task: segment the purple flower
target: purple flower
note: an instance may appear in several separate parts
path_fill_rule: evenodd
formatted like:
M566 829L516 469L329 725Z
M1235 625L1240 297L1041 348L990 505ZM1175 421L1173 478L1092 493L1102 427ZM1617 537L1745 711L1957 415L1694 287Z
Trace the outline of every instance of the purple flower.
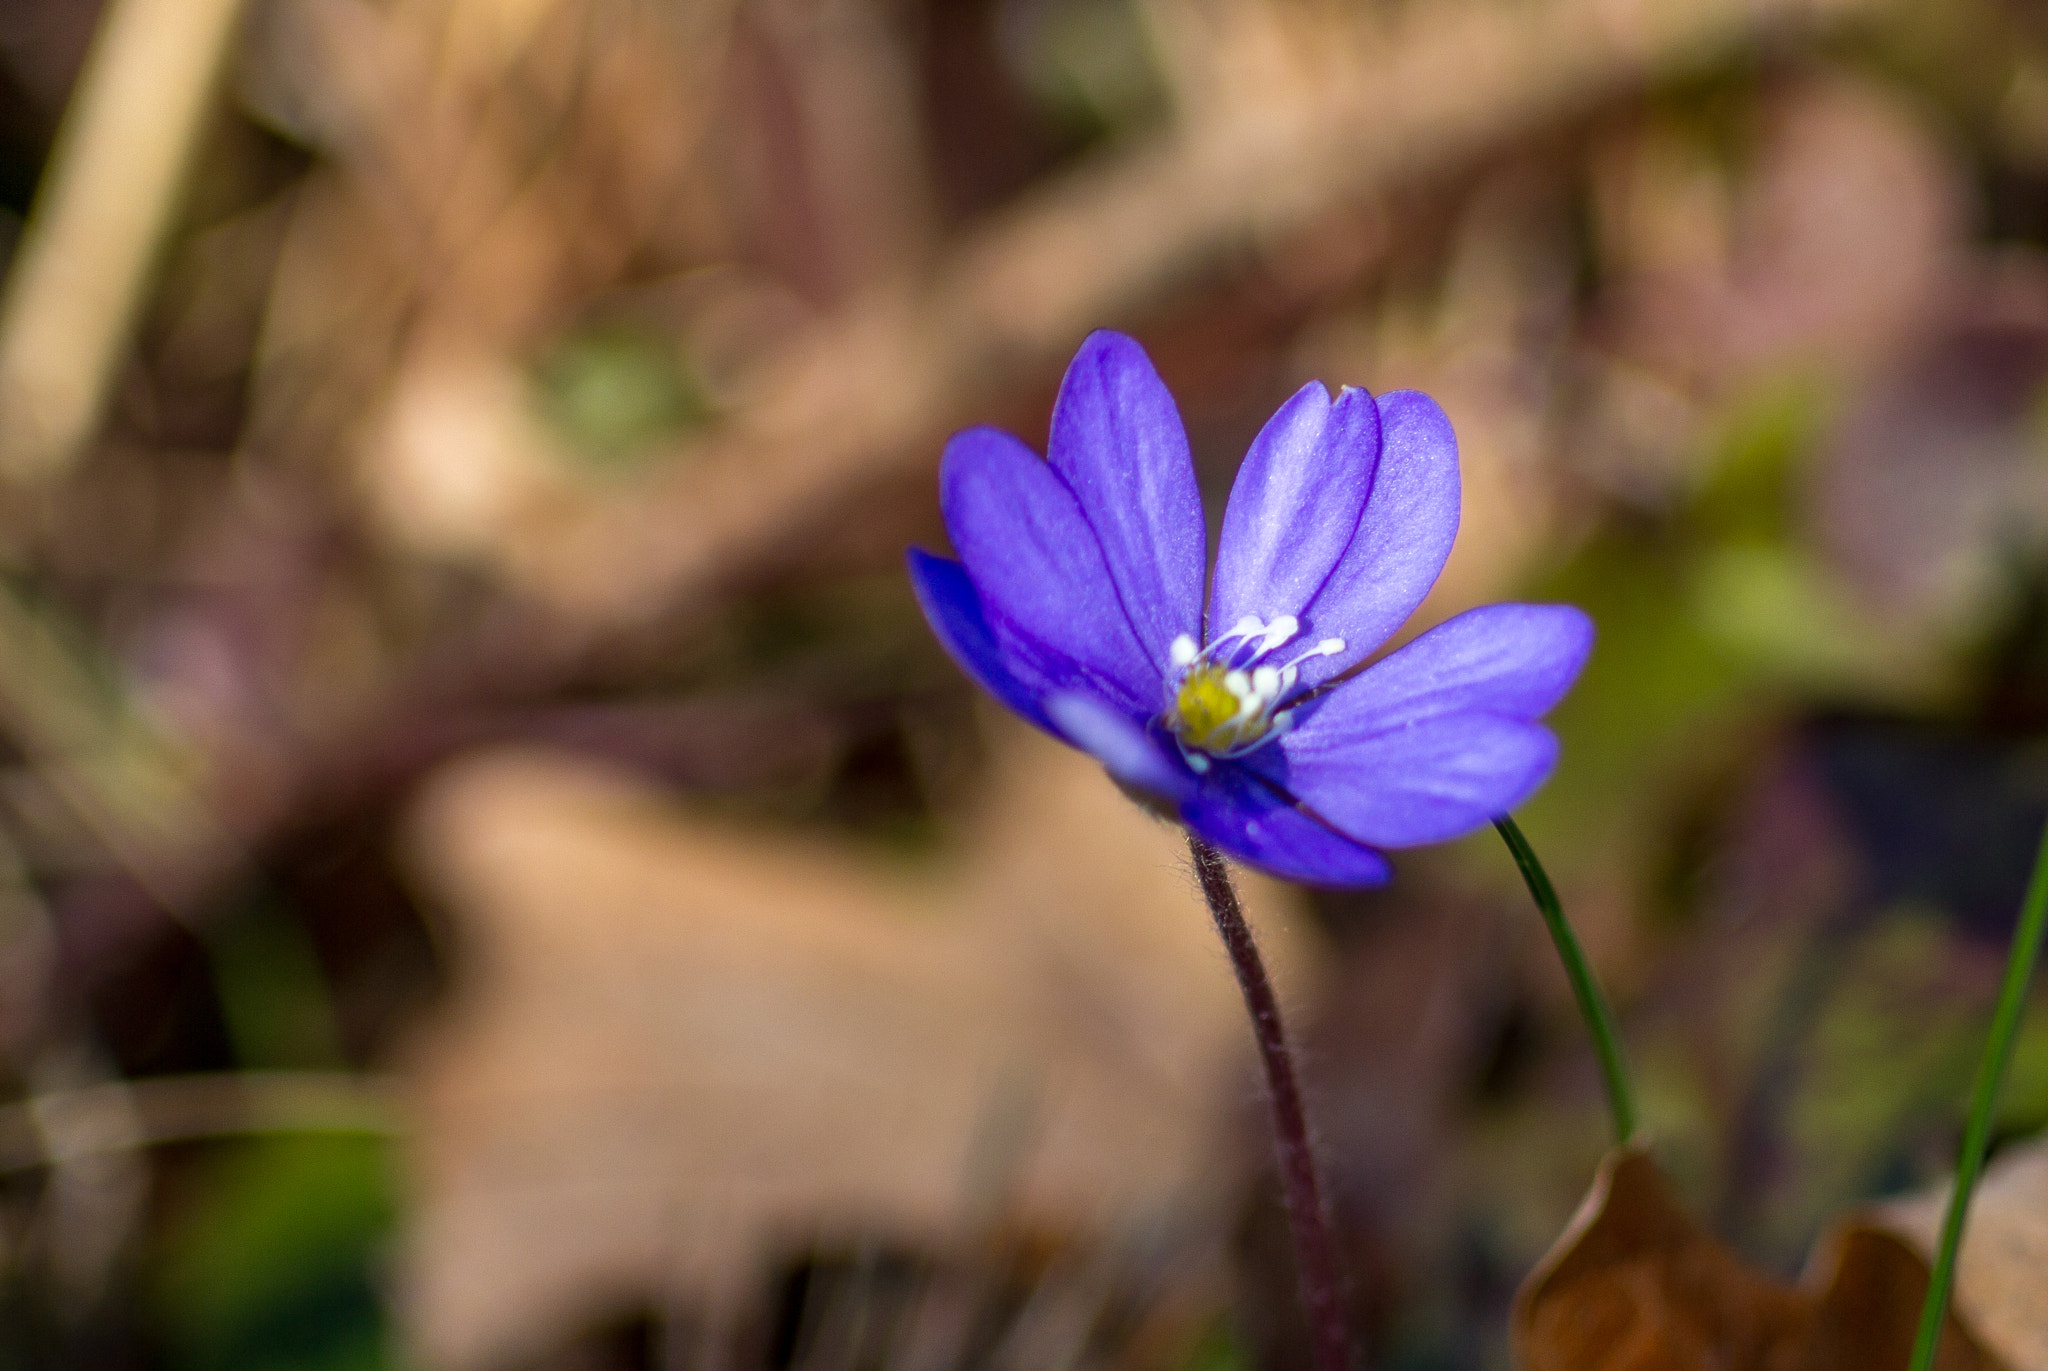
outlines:
M949 442L941 469L941 509L960 562L910 551L911 580L932 627L955 660L988 691L1026 719L1097 758L1119 782L1171 805L1190 829L1239 859L1285 877L1330 887L1381 884L1391 872L1381 849L1441 841L1473 830L1528 798L1553 768L1557 740L1536 721L1570 688L1592 644L1591 621L1569 605L1500 604L1467 611L1355 674L1350 674L1411 615L1439 574L1456 532L1461 501L1455 438L1443 411L1424 394L1304 386L1266 423L1244 459L1229 500L1204 615L1205 524L1184 431L1173 399L1136 342L1102 331L1085 341L1068 370L1053 414L1048 461L999 430L971 428Z

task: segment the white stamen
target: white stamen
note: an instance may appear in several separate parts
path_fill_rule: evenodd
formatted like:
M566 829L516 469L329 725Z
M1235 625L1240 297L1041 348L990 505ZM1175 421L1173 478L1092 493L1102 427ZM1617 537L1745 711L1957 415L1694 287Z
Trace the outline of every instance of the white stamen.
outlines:
M1204 731L1200 748L1182 741L1180 751L1193 772L1206 775L1215 759L1240 757L1293 728L1294 710L1274 711L1274 706L1294 689L1299 677L1299 664L1312 658L1342 653L1347 645L1342 638L1326 638L1281 665L1253 665L1300 633L1300 620L1294 615L1277 615L1269 624L1255 615L1245 615L1231 629L1203 645L1191 634L1178 635L1169 646L1169 658L1177 673L1174 688L1177 692L1192 670L1221 671L1221 683L1237 705L1234 714ZM1170 713L1178 707L1170 705L1169 725L1178 729L1186 724Z
M1335 655L1345 650L1345 640L1333 637L1324 639L1314 647L1302 652L1282 667L1286 671L1292 671L1302 662L1315 657Z
M1262 644L1259 650L1261 654L1271 651L1293 637L1299 630L1299 621L1294 615L1282 615L1266 626Z

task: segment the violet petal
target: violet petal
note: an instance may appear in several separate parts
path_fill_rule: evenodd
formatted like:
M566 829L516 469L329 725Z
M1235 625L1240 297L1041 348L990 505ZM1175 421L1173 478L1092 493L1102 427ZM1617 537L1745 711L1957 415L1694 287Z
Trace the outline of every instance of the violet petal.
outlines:
M1196 796L1181 805L1182 817L1195 832L1230 855L1277 876L1311 885L1340 888L1383 885L1391 877L1391 868L1384 855L1347 838L1290 805L1236 765L1225 763L1214 766Z
M1069 365L1052 416L1048 454L1051 465L1066 480L1099 541L1116 592L1144 647L1161 660L1176 635L1200 633L1200 603L1205 569L1206 529L1187 441L1175 402L1140 346L1125 335L1100 330L1090 335Z
M1156 644L1156 657L1141 645L1111 583L1099 542L1067 485L1054 470L1015 438L986 427L960 432L948 443L941 467L941 505L948 531L979 596L996 644L1006 657L1045 647L1071 663L1086 677L1087 693L1102 695L1134 713L1156 708L1163 689L1160 663L1169 644Z
M960 564L913 547L907 554L913 591L941 645L967 675L1014 712L1049 732L1057 733L1039 703L1054 684L1026 669L1022 673L1003 657L970 578Z
M1371 491L1380 456L1380 410L1366 391L1345 387L1333 404L1321 382L1310 382L1275 412L1254 440L1238 472L1223 521L1209 619L1212 637L1250 614L1268 622L1283 614L1301 614L1317 595L1352 542Z
M1193 795L1197 782L1187 767L1168 755L1139 722L1097 698L1076 692L1051 695L1043 704L1047 715L1062 735L1075 746L1095 757L1114 778L1138 789L1178 802Z
M1472 609L1436 627L1300 710L1295 731L1282 740L1284 749L1313 748L1326 730L1334 737L1362 737L1445 714L1478 711L1527 721L1542 716L1564 696L1583 666L1593 642L1593 622L1581 611L1568 605L1504 603Z
M1376 397L1382 435L1379 462L1358 528L1335 570L1301 616L1308 636L1343 638L1347 648L1336 656L1311 658L1299 668L1304 686L1327 680L1368 656L1408 618L1434 583L1448 555L1459 525L1460 493L1456 438L1440 406L1419 391L1398 391Z
M1448 714L1365 736L1327 727L1282 739L1286 787L1311 810L1357 841L1387 848L1445 841L1471 831L1520 804L1547 778L1559 750L1554 736L1542 725L1485 713Z

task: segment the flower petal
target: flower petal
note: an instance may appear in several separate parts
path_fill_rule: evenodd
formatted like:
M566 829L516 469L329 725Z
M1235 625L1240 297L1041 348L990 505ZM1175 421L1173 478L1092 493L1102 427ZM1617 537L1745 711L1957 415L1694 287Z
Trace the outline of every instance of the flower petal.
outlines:
M1211 635L1250 614L1269 621L1283 614L1300 614L1316 596L1352 542L1370 494L1380 456L1380 417L1371 394L1347 386L1333 404L1321 382L1310 382L1274 413L1252 444L1237 474L1222 526L1209 619Z
M1360 735L1327 726L1285 737L1277 751L1285 766L1284 786L1308 808L1357 841L1390 848L1424 844L1460 836L1513 809L1537 789L1553 767L1558 749L1554 736L1541 725L1484 713L1464 712L1435 717L1384 732Z
M1058 732L1047 717L1040 702L1055 686L1023 663L1023 673L1003 656L987 621L981 601L962 565L915 548L908 552L910 577L916 597L941 645L970 678L1017 714L1049 732Z
M1352 737L1380 733L1421 720L1452 713L1477 711L1528 721L1543 715L1563 697L1583 666L1594 640L1592 620L1571 605L1509 604L1478 607L1439 625L1299 711L1294 733L1286 740L1294 746L1313 745L1316 733L1326 729Z
M1136 788L1177 802L1193 794L1196 783L1193 773L1168 755L1136 720L1096 698L1076 692L1051 695L1045 702L1045 712L1062 735L1075 746L1095 757L1115 779Z
M976 427L956 435L947 445L941 468L941 505L948 531L980 599L995 641L1006 657L1049 648L1083 674L1087 689L1139 714L1156 706L1163 690L1161 668L1170 640L1155 644L1156 657L1141 645L1111 583L1100 546L1075 497L1057 473L1015 438L992 429Z
M1122 334L1099 330L1085 340L1066 372L1052 417L1048 458L1066 481L1098 538L1117 594L1144 647L1162 656L1176 635L1200 633L1200 605L1206 558L1206 528L1186 436L1174 400L1138 343Z
M1195 797L1181 805L1182 818L1196 833L1230 855L1277 876L1307 884L1329 887L1377 886L1386 883L1393 873L1384 855L1352 841L1286 803L1263 784L1234 765L1222 764L1214 767Z
M1311 658L1302 664L1299 675L1306 686L1327 680L1369 655L1409 617L1434 583L1448 555L1459 524L1460 492L1456 439L1446 415L1434 401L1420 392L1402 390L1377 397L1381 429L1380 459L1357 531L1337 566L1305 612L1299 613L1310 636L1343 638L1347 650L1332 657Z

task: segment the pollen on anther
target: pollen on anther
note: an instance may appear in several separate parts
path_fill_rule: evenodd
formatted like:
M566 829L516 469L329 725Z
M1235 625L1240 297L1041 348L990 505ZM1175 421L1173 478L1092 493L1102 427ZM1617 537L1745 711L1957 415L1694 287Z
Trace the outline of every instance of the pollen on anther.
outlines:
M1193 662L1199 654L1199 648L1193 636L1184 633L1176 637L1170 645L1170 659L1173 666L1184 667Z

